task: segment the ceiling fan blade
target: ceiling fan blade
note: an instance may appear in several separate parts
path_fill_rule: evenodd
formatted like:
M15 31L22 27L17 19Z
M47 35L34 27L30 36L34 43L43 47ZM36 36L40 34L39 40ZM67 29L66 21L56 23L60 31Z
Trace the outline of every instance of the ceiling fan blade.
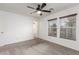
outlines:
M30 6L27 6L29 8L34 9L36 9Z
M46 10L40 10L43 12L50 12L52 11Z
M40 5L38 5L38 8L37 6L36 10L40 10Z
M46 5L46 3L42 3L41 8L42 10Z

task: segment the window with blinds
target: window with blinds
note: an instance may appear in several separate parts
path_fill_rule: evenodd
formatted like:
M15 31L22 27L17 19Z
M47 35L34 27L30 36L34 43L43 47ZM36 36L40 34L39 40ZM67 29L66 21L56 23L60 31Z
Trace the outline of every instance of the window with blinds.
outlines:
M48 20L48 36L57 37L57 33L58 34L60 38L69 39L70 40L74 40L75 42L76 38L76 19L77 13L76 13L74 14L73 14L65 16L59 17L59 21L60 19L59 23L57 20L57 18L52 19ZM60 29L59 34L57 32L58 29ZM60 26L61 27L57 28L59 26L57 24L58 22Z
M57 18L52 19L48 20L48 36L58 37L57 36Z
M71 14L73 15L69 15L61 17L60 18L60 38L63 38L71 40L76 40L76 15L78 14Z

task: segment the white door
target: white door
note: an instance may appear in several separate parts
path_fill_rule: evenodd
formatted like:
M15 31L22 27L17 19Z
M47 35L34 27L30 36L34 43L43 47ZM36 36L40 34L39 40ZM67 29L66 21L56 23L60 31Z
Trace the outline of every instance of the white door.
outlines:
M39 21L35 20L33 22L33 33L34 37L37 37L38 35L38 22Z

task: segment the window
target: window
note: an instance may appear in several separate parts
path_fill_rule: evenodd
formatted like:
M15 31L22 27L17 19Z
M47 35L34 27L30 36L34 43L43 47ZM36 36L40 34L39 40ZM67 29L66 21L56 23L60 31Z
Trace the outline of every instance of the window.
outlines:
M73 14L71 15L60 17L60 38L63 38L72 40L76 40L76 15L78 14Z
M53 18L55 19L48 20L48 35L50 36L57 37L57 18Z
M69 15L66 16L60 17L59 16L60 23L59 21L60 27L59 26L60 31L58 32L60 32L60 35L59 34L59 33L58 33L57 33L58 27L57 29L58 26L57 25L58 21L57 23L57 18L56 18L49 20L48 21L48 36L57 37L57 34L59 35L61 39L62 38L72 40L74 40L75 42L76 38L76 17L77 13Z

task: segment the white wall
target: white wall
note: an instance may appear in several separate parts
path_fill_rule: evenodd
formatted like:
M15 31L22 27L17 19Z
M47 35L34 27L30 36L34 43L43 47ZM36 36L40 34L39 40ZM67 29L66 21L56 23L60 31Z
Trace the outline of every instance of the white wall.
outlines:
M40 18L39 31L39 38L41 38L49 41L52 42L62 45L66 47L68 47L79 51L79 6L75 6L75 7L70 8L56 13L41 19ZM74 14L74 13L78 13L76 21L77 22L76 25L76 41L74 41L66 39L59 38L59 29L57 30L58 34L58 37L57 38L55 37L48 36L48 20L51 19L55 18L56 16L58 19L59 22L59 18L57 17L65 16L65 15ZM58 24L59 24L59 23L58 22Z
M3 11L0 11L0 46L2 46L8 44L14 43L27 40L33 39L33 20L35 20L35 18L27 16L24 16L16 14ZM4 34L1 34L1 32L4 32Z

